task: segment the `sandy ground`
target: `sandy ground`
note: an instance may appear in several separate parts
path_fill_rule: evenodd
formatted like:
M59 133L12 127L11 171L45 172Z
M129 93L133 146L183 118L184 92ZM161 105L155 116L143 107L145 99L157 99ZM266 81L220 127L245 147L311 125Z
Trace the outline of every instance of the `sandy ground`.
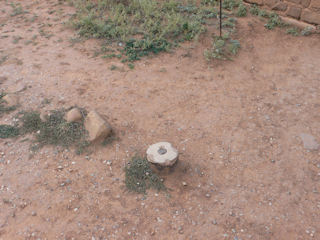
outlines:
M1 89L7 92L20 91L21 109L49 110L77 105L89 110L95 109L106 117L111 124L118 139L106 147L94 146L90 155L76 155L73 150L64 150L54 147L47 147L34 154L30 153L29 144L21 138L0 140L0 240L36 239L175 239L229 239L233 240L248 239L320 239L320 153L303 144L301 134L310 134L320 144L320 36L293 37L278 29L267 31L259 19L250 17L239 20L238 35L242 48L238 56L232 61L224 62L214 61L209 64L204 60L203 50L210 45L208 39L186 44L173 52L147 58L135 63L135 69L110 70L111 65L122 66L115 60L106 60L93 56L94 49L99 47L98 42L91 40L71 45L70 38L75 37L75 32L64 25L73 9L66 5L57 5L55 1L20 1L29 13L10 17L12 8L3 0L0 4L0 56L9 56L0 66ZM146 196L127 192L124 186L124 166L135 153L144 154L148 145L163 140L172 142L181 154L179 163L171 174L162 174L171 196L150 190ZM1 123L12 124L15 113L1 117Z

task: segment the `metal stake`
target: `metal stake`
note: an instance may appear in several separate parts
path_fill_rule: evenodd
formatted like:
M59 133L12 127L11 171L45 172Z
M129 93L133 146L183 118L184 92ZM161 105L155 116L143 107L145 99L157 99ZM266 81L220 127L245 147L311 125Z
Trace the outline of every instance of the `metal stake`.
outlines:
M222 0L220 0L220 17L219 15L220 19L220 38L222 35Z

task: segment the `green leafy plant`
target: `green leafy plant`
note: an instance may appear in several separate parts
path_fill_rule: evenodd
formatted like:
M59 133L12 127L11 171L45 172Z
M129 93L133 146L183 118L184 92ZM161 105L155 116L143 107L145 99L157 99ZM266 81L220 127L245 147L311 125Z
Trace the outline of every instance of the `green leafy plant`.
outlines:
M312 27L306 26L308 27L306 27L301 31L301 35L304 36L308 36L312 34L312 29L313 31Z
M228 34L224 36L220 38L221 37L215 37L213 40L212 47L211 49L207 49L204 53L205 57L208 61L212 59L230 60L232 56L236 55L238 52L241 46L240 47L240 42L237 40L230 39Z
M275 13L271 13L269 16L269 20L268 21L266 25L265 23L265 27L270 30L276 27L283 26L284 24L279 16Z
M223 0L222 3L222 8L229 10L232 10L238 7L240 3L240 1L234 0Z
M247 14L247 10L246 6L242 3L241 3L238 8L236 12L236 16L239 17L245 17Z
M299 34L299 29L295 27L290 27L292 28L288 28L286 31L286 33L294 36L298 36Z
M20 3L16 4L12 2L11 4L12 10L12 12L10 16L12 16L12 17L26 13L28 11L24 11Z
M152 188L158 191L162 191L161 190L165 191L167 190L165 186L161 180L158 175L153 172L146 158L143 158L138 156L134 156L125 168L125 184L128 190L131 191L139 193L146 193L146 189Z
M18 130L14 133L22 135L26 134L31 133L35 134L35 145L39 148L45 145L54 145L61 146L66 148L74 145L77 149L77 153L82 153L89 146L89 142L86 139L87 134L85 130L83 122L67 122L64 118L65 110L55 110L50 113L45 121L41 120L39 112L35 111L27 111L18 113L17 117L19 120L19 126L16 126L13 128ZM84 110L81 111L85 114Z
M253 15L258 16L260 12L260 10L258 6L254 4L250 7L249 12Z

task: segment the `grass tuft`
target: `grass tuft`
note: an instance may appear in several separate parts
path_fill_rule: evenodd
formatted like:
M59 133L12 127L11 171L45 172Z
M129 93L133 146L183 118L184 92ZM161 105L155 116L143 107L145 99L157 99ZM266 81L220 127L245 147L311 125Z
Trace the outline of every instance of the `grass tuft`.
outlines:
M240 1L236 0L225 0L223 1L222 2L222 8L229 10L232 10L236 8L240 5Z
M48 117L47 121L41 123L39 127L39 133L37 133L36 138L37 142L41 145L56 145L64 147L68 147L72 145L81 145L85 143L85 138L86 134L83 122L77 123L79 122L72 122L70 123L65 120L64 117L65 112L62 109L57 111L53 111Z
M5 93L0 93L0 118L3 114L11 112L15 110L16 110L16 106L12 106L8 107L5 105L5 101L2 98L7 94Z
M125 184L128 190L131 191L139 193L146 193L146 189L152 188L158 191L162 190L166 191L166 187L165 186L158 176L154 173L150 167L149 163L146 158L138 157L140 156L134 156L128 164L125 169Z
M22 124L21 129L23 134L28 133L32 133L37 131L40 129L42 122L40 118L40 113L39 113L35 111L32 111L28 112L22 112L18 114L21 115L20 120Z
M221 37L215 37L213 40L211 49L207 49L204 53L206 59L209 61L212 59L231 60L232 56L236 55L238 52L240 48L240 42L237 40L230 39L228 34L224 36L220 38Z
M273 13L272 12L269 16L269 20L268 21L266 25L265 23L265 27L270 30L274 29L275 27L279 27L284 25L284 24L281 19L278 15L279 14Z
M236 12L236 16L239 17L243 17L247 16L247 10L246 6L242 3L241 3L238 8Z
M4 139L6 138L10 138L17 137L20 133L19 128L14 126L6 125L0 125L0 138Z
M20 136L29 133L35 133L35 142L38 147L42 147L46 145L52 145L61 146L67 148L74 145L77 149L77 153L81 154L89 146L89 142L86 141L86 137L87 135L85 130L83 121L81 122L73 122L69 123L64 119L65 111L63 110L56 110L51 112L46 121L41 120L39 112L34 111L24 112L20 112L17 116L21 124L19 130Z
M288 28L286 31L286 33L294 36L298 36L299 34L299 29L295 27L290 27L292 28Z

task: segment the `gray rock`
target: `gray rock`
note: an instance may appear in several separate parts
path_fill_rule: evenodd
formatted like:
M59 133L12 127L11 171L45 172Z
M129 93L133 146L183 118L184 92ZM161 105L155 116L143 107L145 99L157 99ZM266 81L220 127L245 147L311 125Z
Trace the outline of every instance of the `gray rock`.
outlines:
M320 145L319 144L316 140L315 137L309 134L303 133L302 134L301 132L300 137L303 143L304 147L305 148L309 150L318 150Z
M157 164L161 166L169 167L174 165L175 163L178 159L178 151L170 144L172 143L164 142L160 142L150 146L147 150L147 158L149 162Z

